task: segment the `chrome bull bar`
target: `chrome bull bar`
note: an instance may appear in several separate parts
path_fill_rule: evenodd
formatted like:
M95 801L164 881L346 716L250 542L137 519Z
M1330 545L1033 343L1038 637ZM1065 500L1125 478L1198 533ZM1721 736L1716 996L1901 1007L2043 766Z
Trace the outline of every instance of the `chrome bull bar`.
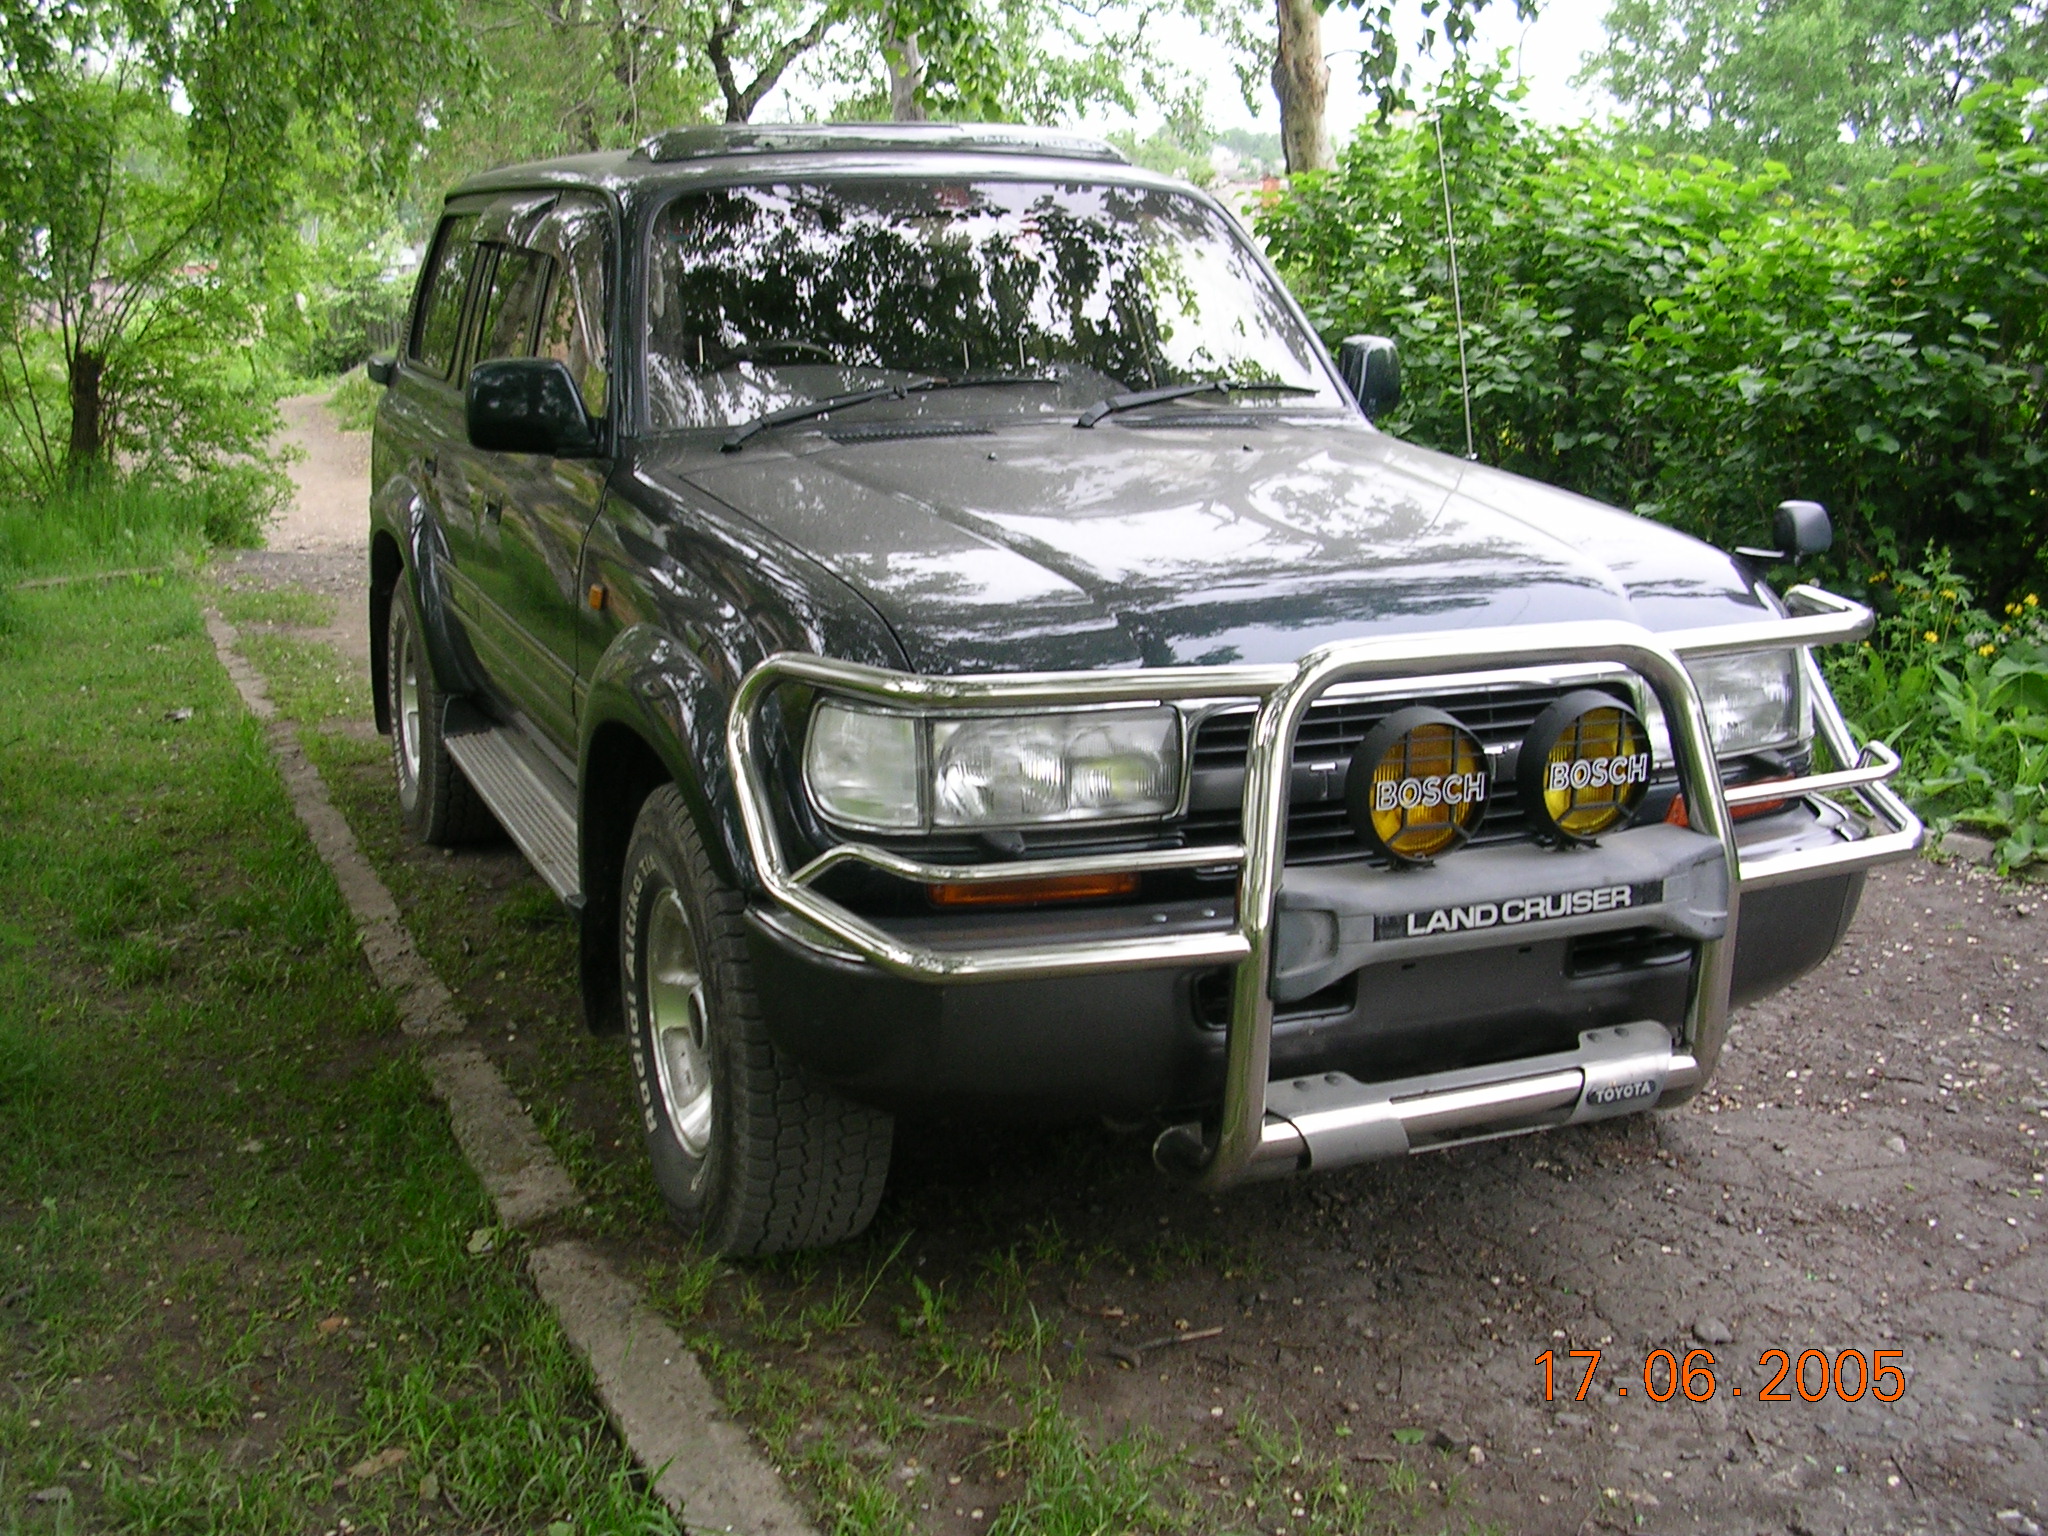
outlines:
M1333 685L1362 680L1452 684L1461 676L1492 670L1610 664L1638 674L1661 701L1692 827L1720 844L1730 878L1725 933L1700 941L1676 1052L1672 1050L1659 1093L1692 1087L1711 1077L1724 1039L1741 891L1868 867L1910 853L1921 841L1920 821L1888 785L1899 759L1879 742L1859 748L1806 647L1861 639L1873 623L1869 609L1809 585L1788 591L1784 617L1661 635L1622 621L1596 621L1366 638L1323 646L1292 666L1168 668L1135 671L922 677L808 655L777 653L750 670L735 693L727 724L727 748L756 875L782 928L819 949L925 982L962 983L1073 975L1145 967L1233 966L1223 1100L1216 1129L1190 1148L1181 1127L1161 1139L1160 1155L1205 1188L1221 1188L1293 1160L1327 1166L1399 1147L1363 1126L1430 1122L1434 1094L1485 1109L1493 1084L1527 1082L1529 1063L1507 1063L1474 1081L1421 1087L1390 1115L1386 1090L1327 1083L1309 1125L1272 1112L1273 949L1293 746L1308 709ZM931 864L861 842L842 843L792 870L777 825L760 714L773 689L792 682L902 708L961 709L1124 703L1257 702L1244 780L1241 843L958 866ZM903 938L820 893L818 877L850 860L917 882L954 883L1237 865L1236 920L1220 931L966 949L934 947ZM1683 659L1798 647L1818 733L1838 767L1833 772L1723 789L1703 709ZM1874 828L1862 839L1744 861L1734 837L1730 806L1846 791L1858 796ZM1517 1090L1502 1089L1506 1112L1459 1121L1466 1139L1520 1128ZM1584 1063L1558 1064L1537 1074L1555 1076L1552 1094L1572 1085L1582 1100L1594 1078Z

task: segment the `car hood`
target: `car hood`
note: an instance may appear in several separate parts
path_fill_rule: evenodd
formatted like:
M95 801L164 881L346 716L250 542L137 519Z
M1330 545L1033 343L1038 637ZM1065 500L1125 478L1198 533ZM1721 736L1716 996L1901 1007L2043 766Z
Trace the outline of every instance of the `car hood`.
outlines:
M1355 422L1267 419L1174 426L1013 425L980 434L861 436L814 433L720 457L693 455L647 466L653 480L683 480L787 541L864 595L895 633L913 669L946 672L1291 662L1322 643L1363 634L1615 618L1663 630L1758 618L1762 607L1728 556L1674 531L1571 494L1401 442Z

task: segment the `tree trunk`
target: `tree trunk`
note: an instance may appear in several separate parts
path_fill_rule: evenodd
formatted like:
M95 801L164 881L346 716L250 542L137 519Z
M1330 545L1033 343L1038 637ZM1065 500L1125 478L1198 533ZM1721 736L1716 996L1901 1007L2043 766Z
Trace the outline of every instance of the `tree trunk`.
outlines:
M72 356L69 373L70 428L68 446L68 465L73 474L82 474L98 467L104 452L103 431L104 405L102 390L104 359L97 351L81 350Z
M889 75L892 120L898 122L920 122L926 120L926 114L918 98L924 71L921 55L915 36L899 36L892 26L884 42L884 56Z
M1330 71L1323 57L1318 0L1277 0L1278 40L1271 81L1281 109L1281 140L1288 172L1332 169L1334 158L1325 120Z

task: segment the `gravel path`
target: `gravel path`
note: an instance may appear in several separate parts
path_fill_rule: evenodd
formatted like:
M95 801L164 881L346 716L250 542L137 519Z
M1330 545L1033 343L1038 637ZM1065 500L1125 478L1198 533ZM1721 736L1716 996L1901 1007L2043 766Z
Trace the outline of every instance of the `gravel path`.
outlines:
M271 528L266 549L240 552L223 565L228 585L297 585L334 599L336 619L328 629L311 632L367 672L370 653L367 618L366 563L371 434L340 430L322 395L303 395L281 401L282 442L301 453L290 469L295 496Z

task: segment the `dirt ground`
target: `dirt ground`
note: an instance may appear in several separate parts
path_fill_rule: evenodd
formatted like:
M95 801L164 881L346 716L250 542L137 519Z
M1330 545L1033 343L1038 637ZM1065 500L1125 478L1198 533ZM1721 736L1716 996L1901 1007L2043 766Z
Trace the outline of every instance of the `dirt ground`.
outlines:
M962 1328L999 1319L988 1255L1029 1250L1020 1283L1076 1360L1064 1403L1106 1431L1145 1425L1181 1457L1206 1530L1305 1529L1292 1509L1245 1508L1244 1408L1366 1476L1409 1467L1442 1509L1414 1528L1477 1523L1508 1532L2036 1532L2048 1521L2048 1255L2037 1247L2048 1166L2048 892L1961 866L1914 862L1875 874L1848 944L1817 974L1739 1015L1714 1089L1685 1109L1206 1198L1152 1172L1140 1137L1091 1127L1045 1130L905 1126L875 1239L805 1269L762 1270L744 1282L772 1305L873 1264L900 1239L902 1272L877 1295L914 1308L912 1277L954 1287ZM557 1124L622 1188L644 1182L609 1043L578 1038L570 974L518 975L491 948L490 904L539 889L505 846L431 856L400 842L376 765L363 761L336 793L408 909L435 918L425 942L467 1009L505 1026L504 1065L535 1099L559 1094ZM291 410L305 499L267 552L243 557L233 579L304 584L343 600L332 639L360 661L368 652L361 626L362 455L315 408ZM923 1530L976 1532L1005 1502L983 1428L929 1428L920 1443ZM747 1333L737 1308L712 1305L709 1320L798 1374L832 1351L904 1359L907 1327L876 1320L820 1350ZM640 1194L607 1229L606 1240L654 1275L684 1252ZM1843 1362L1844 1391L1806 1400L1769 1351ZM1712 1352L1715 1381L1709 1401L1668 1390L1661 1350ZM1862 1392L1849 1350L1900 1366L1903 1392L1889 1376ZM1221 1330L1119 1361L1111 1346ZM1592 1349L1602 1357L1583 1401L1579 1382Z

